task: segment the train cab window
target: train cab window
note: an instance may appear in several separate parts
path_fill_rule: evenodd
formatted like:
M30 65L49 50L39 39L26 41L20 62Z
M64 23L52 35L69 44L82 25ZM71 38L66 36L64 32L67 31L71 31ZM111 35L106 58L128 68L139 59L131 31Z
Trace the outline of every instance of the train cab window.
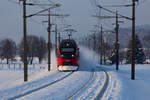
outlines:
M74 52L76 50L73 48L61 48L61 52Z
M59 48L60 46L60 52L62 57L65 58L69 59L75 57L76 50L77 46L74 40L63 40L60 44Z

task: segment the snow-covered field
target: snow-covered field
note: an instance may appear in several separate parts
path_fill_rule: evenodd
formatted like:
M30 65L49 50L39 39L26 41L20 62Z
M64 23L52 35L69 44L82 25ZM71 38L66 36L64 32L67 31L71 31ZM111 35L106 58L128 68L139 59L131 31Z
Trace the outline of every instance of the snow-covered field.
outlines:
M119 70L120 71L115 71L115 65L111 66L104 66L103 68L108 71L108 72L110 76L110 82L107 90L103 98L105 100L149 100L150 98L150 77L149 79L150 73L150 65L136 65L135 80L131 80L131 65L120 65Z
M15 67L14 68L14 64L7 65L5 61L1 63L0 66L0 91L6 89L19 85L24 84L24 75L23 64L20 62L19 61L15 63ZM44 75L48 74L47 70L48 66L47 66L46 62L41 63L43 64L38 64L36 60L36 63L32 65L28 65L28 76L29 76L28 80L29 82L37 79L44 76ZM53 63L50 65L52 65L51 68L52 72L51 70L52 73L55 69L56 70L54 66L56 66L56 63L55 58L54 51L52 52L53 60L52 58Z
M106 76L104 72L102 71L103 69L107 71L109 78L108 85L106 90L103 95L102 100L149 100L150 96L150 65L136 65L136 75L135 80L131 80L130 77L130 73L131 65L120 65L119 67L119 71L115 71L115 65L111 66L102 66L98 65L98 55L85 48L81 47L83 48L80 48L80 67L78 71L71 73L73 72L58 72L56 68L56 59L53 51L52 54L52 61L51 67L52 67L50 72L47 71L47 65L48 64L44 63L41 65L31 66L30 64L29 69L29 81L24 83L23 80L23 68L20 68L19 66L14 69L13 65L9 66L12 68L6 68L3 66L5 68L0 67L0 100L14 99L21 100L65 100L69 99L78 100L94 100L100 92L104 83ZM86 85L84 84L89 83Z
M16 99L23 100L21 99L28 100L55 100L65 100L71 98L75 100L78 99L94 99L97 95L102 87L101 87L104 80L104 73L97 65L96 60L94 62L93 59L97 59L95 55L93 58L93 53L89 54L90 52L91 51L87 51L83 48L82 50L81 48L80 61L80 66L79 71L73 72L75 73L69 72L58 72L56 69L56 62L54 54L52 57L52 69L49 73L46 69L40 69L38 65L34 70L31 66L31 68L29 68L29 81L24 83L23 80L23 69L13 69L13 66L11 69L7 69L3 68L0 70L1 80L2 85L0 87L0 97L2 100L9 99ZM73 95L84 86L87 82L89 82L88 86L83 89L77 96L71 97ZM8 72L9 73L11 74L7 76ZM93 79L90 82L89 79ZM94 72L94 78L93 76L92 78L93 74ZM10 83L11 85L7 87Z

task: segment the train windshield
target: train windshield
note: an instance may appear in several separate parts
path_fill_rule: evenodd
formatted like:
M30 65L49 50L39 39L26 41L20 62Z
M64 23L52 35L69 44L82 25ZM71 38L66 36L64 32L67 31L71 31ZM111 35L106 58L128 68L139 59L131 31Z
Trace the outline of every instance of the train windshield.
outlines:
M73 40L65 40L61 42L60 45L60 52L62 57L65 58L70 58L74 57L74 53L75 55L77 45L76 44Z
M73 48L61 48L61 52L65 52L63 53L68 52L74 52L76 50Z
M75 52L75 48L62 48L60 49L61 55L63 58L72 58L74 56Z

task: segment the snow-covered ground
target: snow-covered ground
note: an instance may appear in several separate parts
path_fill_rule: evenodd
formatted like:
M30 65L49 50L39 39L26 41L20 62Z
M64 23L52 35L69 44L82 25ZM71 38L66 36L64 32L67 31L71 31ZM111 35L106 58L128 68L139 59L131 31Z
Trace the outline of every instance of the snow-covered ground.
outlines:
M88 86L83 89L78 95L72 98L73 99L79 99L77 98L84 99L94 99L99 92L102 87L102 84L104 80L104 72L97 65L96 60L94 61L93 59L97 59L94 53L92 53L84 48L82 48L80 54L80 66L79 70L73 73L71 72L58 72L56 69L56 59L54 55L52 57L52 62L55 62L55 64L52 64L52 70L49 72L44 69L43 70L37 69L37 73L34 68L33 70L32 67L29 71L30 75L29 76L30 81L23 83L23 69L18 71L19 70L11 69L13 70L7 69L7 71L5 71L2 67L1 72L3 73L0 73L2 77L0 77L3 81L3 85L1 85L0 93L0 97L2 100L9 99L16 99L23 100L21 99L28 100L44 100L65 100L67 99L86 84L89 80L90 79L92 79ZM7 77L7 72L11 71L12 75L8 76ZM12 86L7 87L11 82ZM12 77L12 81L8 79ZM93 73L94 73L94 77L92 78Z
M110 76L110 82L106 92L105 93L103 99L106 100L149 100L150 96L150 77L149 79L150 73L150 65L136 65L135 78L135 80L131 80L131 65L120 65L119 70L120 71L115 71L115 65L111 66L103 66L104 69L107 70Z
M6 62L7 61L2 61L0 65L0 91L6 89L19 85L24 84L24 78L23 80L24 76L22 75L24 75L23 64L19 61L18 60L15 64L15 68L14 65L14 64L7 65ZM28 77L29 75L28 81L32 81L44 76L45 75L46 75L50 72L47 72L47 70L48 66L47 66L46 62L41 63L43 64L38 64L36 60L35 62L36 63L32 65L28 65ZM52 54L53 58L52 56L53 60L52 58L53 63L50 65L52 65L51 68L52 71L51 72L57 71L55 70L57 69L53 66L56 66L56 62L55 58L54 51L52 51Z
M103 87L106 76L104 72L102 71L103 69L107 71L109 78L109 80L107 88L103 95L102 100L149 100L150 96L150 77L149 79L150 73L150 65L136 65L136 75L135 80L131 80L130 77L130 73L131 65L120 65L119 67L119 71L115 71L115 65L111 66L102 66L98 65L98 55L89 50L85 48L81 47L80 50L80 67L78 71L71 73L73 72L58 72L56 68L56 59L53 51L52 54L52 59L51 70L49 73L47 70L47 65L48 64L44 63L41 65L36 65L35 68L33 66L29 66L29 81L24 83L23 80L23 68L20 68L19 66L14 69L13 65L9 66L12 68L6 68L3 66L5 68L0 67L0 100L14 99L21 100L63 100L70 99L70 98L74 100L94 100L99 93ZM70 97L75 94L76 92L76 96ZM88 82L87 87L85 84ZM85 86L83 89L79 89Z

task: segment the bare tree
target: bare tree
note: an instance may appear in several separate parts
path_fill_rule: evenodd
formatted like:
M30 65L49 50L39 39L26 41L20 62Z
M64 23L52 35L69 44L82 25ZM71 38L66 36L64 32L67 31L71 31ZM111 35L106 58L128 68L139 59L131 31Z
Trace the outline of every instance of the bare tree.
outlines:
M36 49L38 45L38 37L34 35L28 35L27 38L27 55L28 59L27 57L28 63L32 64L33 62L33 58L36 57L37 51L37 49ZM19 47L20 49L20 56L22 59L23 62L23 39L22 39Z
M28 60L27 58L28 62L28 63L32 64L33 63L33 59L34 57L38 57L39 61L40 64L41 62L44 57L46 53L46 42L43 37L39 37L34 35L28 35L27 38L27 54ZM20 56L22 59L23 62L23 40L21 40L21 42L19 46L19 50L20 52L19 51Z
M47 51L47 49L46 45L47 47L45 39L43 37L39 37L38 44L36 50L37 48L37 52L36 56L38 57L39 61L40 64L43 58L44 58Z
M2 59L6 59L7 60L7 64L8 64L10 59L11 61L15 58L16 54L16 44L13 40L9 39L5 39L1 41L0 44L0 49L1 53L0 51L0 56Z

